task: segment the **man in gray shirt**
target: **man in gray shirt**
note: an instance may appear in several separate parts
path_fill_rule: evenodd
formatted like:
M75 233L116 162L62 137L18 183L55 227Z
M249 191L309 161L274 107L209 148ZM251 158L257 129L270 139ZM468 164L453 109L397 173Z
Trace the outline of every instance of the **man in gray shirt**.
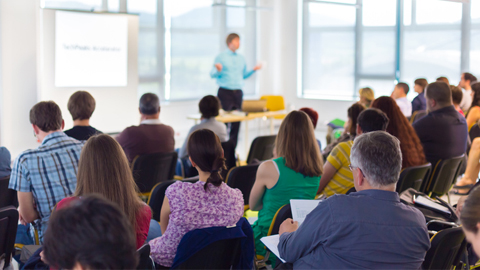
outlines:
M292 219L288 219L280 225L280 241L278 245L280 256L289 263L293 263L293 269L420 269L426 252L431 247L425 219L421 212L414 208L401 203L398 194L395 189L401 169L402 159L399 140L383 131L375 131L360 135L355 139L350 156L355 188L358 192L347 195L335 195L320 203L306 218L300 227Z

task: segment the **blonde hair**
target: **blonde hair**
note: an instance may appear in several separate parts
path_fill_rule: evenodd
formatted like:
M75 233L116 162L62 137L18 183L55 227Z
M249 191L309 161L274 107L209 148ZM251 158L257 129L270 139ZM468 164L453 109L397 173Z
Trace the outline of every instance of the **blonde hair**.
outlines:
M94 193L99 194L119 206L126 215L136 232L136 217L140 212L144 205L137 195L137 187L134 181L127 159L123 150L116 140L105 134L91 136L82 149L78 167L77 182L76 190L74 196L83 196Z
M292 111L286 116L281 125L276 140L275 145L277 156L285 158L286 166L297 172L310 177L323 175L323 161L321 156L319 147L314 134L313 124L307 114L301 111Z

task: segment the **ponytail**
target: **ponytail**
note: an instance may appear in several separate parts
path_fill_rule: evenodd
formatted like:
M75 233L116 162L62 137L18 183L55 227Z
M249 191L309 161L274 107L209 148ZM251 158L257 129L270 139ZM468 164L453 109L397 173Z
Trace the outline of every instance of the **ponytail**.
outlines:
M221 176L222 171L226 169L225 162L226 159L222 157L218 157L214 162L212 168L212 170L210 170L210 175L205 185L204 186L205 192L208 188L208 183L210 183L216 187L220 186L223 181L223 179L222 174Z

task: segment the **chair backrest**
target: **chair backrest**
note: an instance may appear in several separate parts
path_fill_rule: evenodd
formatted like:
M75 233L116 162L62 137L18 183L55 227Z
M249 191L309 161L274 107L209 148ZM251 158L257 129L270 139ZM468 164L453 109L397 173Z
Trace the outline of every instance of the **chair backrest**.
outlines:
M255 182L257 172L259 165L256 165L251 165L236 167L232 168L229 172L226 179L226 184L233 188L238 188L242 192L244 200L244 205L249 205L249 198L250 192Z
M158 183L173 179L175 171L177 156L177 152L173 152L169 153L160 153L150 154L138 156L133 160L132 165L132 170L133 176L138 187L141 193L146 193L151 191L154 186Z
M464 159L464 155L459 156L451 158L450 159L440 160L437 163L433 168L433 170L428 180L421 185L423 186L421 191L426 194L432 193L439 196L445 194L449 191L451 187L454 183L458 175L461 164Z
M428 175L431 169L431 164L427 162L427 164L405 168L401 173L399 179L397 183L396 192L400 193L409 188L412 188L418 191L420 191L422 184L424 180Z
M164 199L166 190L170 185L176 182L175 180L171 180L160 183L159 183L153 188L151 192L147 203L150 207L152 211L152 218L157 221L160 221L160 214Z
M254 140L251 145L247 160L247 164L249 164L255 159L259 159L257 160L262 161L270 159L273 157L273 153L274 145L276 139L276 135L272 135L268 136L260 136L254 139Z
M413 112L413 113L410 119L410 123L412 123L412 124L417 120L425 116L426 114L427 116L427 111L425 110L421 110L417 111Z
M266 106L267 110L270 111L276 111L283 110L285 109L285 105L283 96L273 95L264 95L266 96L261 96L260 100L265 100L267 101Z
M224 153L224 158L226 159L225 164L227 169L223 171L222 172L222 176L224 180L226 176L230 169L236 166L235 149L235 144L233 141L229 140L229 141L221 143Z
M292 218L291 206L290 203L288 203L280 208L276 213L271 223L268 234L266 235L274 235L279 233L279 228L282 222L286 220L288 218Z
M150 249L151 251L149 244L145 244L137 250L137 256L139 257L139 261L136 269L155 269L155 266L153 261L150 256Z
M8 175L7 177L1 178L0 181L0 208L2 207L11 206L15 206L16 209L18 206L17 192L8 188L10 178Z
M8 206L6 207L0 208L0 257L5 254L5 260L4 267L9 266L14 249L15 239L16 235L19 216L18 212L16 208L12 206Z
M461 257L460 255L465 249L466 242L464 234L461 227L457 227L443 230L434 235L431 240L431 247L427 252L422 267L424 269L453 269L459 262Z
M474 124L471 128L469 132L469 136L472 142L475 138L480 137L480 128L477 122L476 124Z

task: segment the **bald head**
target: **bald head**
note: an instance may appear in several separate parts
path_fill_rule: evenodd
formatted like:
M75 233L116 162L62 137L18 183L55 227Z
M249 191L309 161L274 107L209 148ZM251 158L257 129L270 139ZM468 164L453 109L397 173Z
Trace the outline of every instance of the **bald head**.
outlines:
M428 85L426 89L425 95L427 99L427 106L429 111L433 111L439 109L449 106L452 106L452 99L450 87L446 83L442 82L435 82Z

